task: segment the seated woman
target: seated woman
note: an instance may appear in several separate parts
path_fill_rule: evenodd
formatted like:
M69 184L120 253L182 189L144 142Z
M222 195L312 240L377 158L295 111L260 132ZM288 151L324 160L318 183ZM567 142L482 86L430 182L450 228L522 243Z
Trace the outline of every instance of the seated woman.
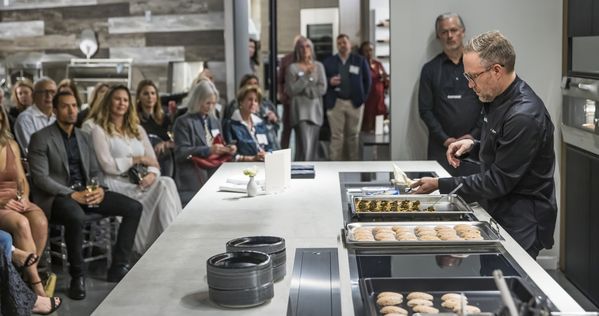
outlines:
M162 175L166 176L173 177L174 173L174 142L171 138L170 128L171 122L168 116L165 114L160 102L158 90L154 82L150 80L143 80L139 82L136 93L136 109L139 114L142 127L146 130L149 138L159 162Z
M8 119L4 111L0 110L0 229L7 231L13 236L15 246L38 257L42 254L48 236L47 219L41 208L29 201L29 186L20 159L19 147L8 130ZM37 295L46 296L41 279L37 270L37 261L24 268L24 279L30 284Z
M279 119L275 105L265 96L262 96L259 102L258 110L255 114L264 121L267 131L266 135L267 135L271 150L277 150L281 149L280 143L278 139L278 131L280 127ZM223 124L230 120L233 112L239 108L239 103L236 98L227 105L223 112ZM244 86L253 85L259 86L259 82L258 77L254 74L245 74L240 81L239 89L243 88Z
M224 157L235 154L237 150L235 145L226 146L222 138L220 122L214 114L214 108L218 98L218 91L212 82L208 80L201 80L191 90L187 104L188 112L176 119L173 128L175 140L175 159L177 166L177 171L175 176L182 203L186 205L218 167L219 157ZM200 166L193 157L204 159L214 158L214 164L210 166Z
M98 108L104 96L110 87L107 83L99 82L95 86L89 98L88 107L78 113L77 121L76 126L80 128L85 132L90 133L93 126L91 120L84 124L89 117L93 115L93 110Z
M265 124L255 113L258 111L261 94L260 88L256 85L249 85L241 88L237 96L239 108L233 112L230 120L225 123L224 128L224 135L227 143L235 143L237 147L237 154L235 157L235 161L264 161L265 151L271 151L271 145L266 135L267 131Z
M177 194L177 190L174 182L171 178L160 176L159 165L145 130L140 126L135 107L130 106L130 94L127 87L120 85L111 88L103 100L96 123L91 132L92 139L99 164L105 175L105 182L109 189L126 195L140 202L143 206L143 211L138 227L134 242L133 250L140 254L145 252L181 211L182 207ZM140 179L133 179L130 170L134 165L144 166L136 170L147 168L147 173L139 172Z
M13 84L11 98L12 106L8 112L11 130L14 130L14 124L19 114L24 111L33 104L33 83L28 79L18 80L14 85Z
M37 295L29 289L23 281L11 262L10 250L12 247L12 242L10 234L0 230L0 315L13 315L17 316L26 315L33 313L45 315L51 314L59 308L62 302L60 297L46 297Z

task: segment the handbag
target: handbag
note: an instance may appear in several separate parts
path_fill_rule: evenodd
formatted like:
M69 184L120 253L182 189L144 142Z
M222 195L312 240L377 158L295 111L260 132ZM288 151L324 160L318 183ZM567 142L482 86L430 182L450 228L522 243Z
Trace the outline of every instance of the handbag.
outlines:
M217 168L225 162L231 161L234 155L228 154L224 154L218 155L214 154L210 154L208 157L204 157L192 156L191 159L196 166L197 167L203 169L210 169ZM213 139L213 144L224 144L223 136L220 134Z
M127 175L131 183L139 185L139 184L144 177L148 174L148 170L147 166L138 163L129 168L128 172L127 170Z

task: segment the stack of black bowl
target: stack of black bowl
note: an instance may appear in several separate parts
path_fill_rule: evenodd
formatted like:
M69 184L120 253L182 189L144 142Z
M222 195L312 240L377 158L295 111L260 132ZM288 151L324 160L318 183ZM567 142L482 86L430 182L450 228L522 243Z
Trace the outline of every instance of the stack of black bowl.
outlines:
M249 251L242 251L240 252L229 252L212 256L207 262L207 279L209 287L209 296L212 301L220 305L228 307L249 307L259 305L264 303L271 299L274 295L272 261L269 255L261 252Z
M250 237L244 237L231 240L226 245L227 252L248 251L253 251L262 252L268 254L272 260L273 274L273 278L275 282L283 279L286 274L286 254L285 241L283 238L271 236L252 236Z

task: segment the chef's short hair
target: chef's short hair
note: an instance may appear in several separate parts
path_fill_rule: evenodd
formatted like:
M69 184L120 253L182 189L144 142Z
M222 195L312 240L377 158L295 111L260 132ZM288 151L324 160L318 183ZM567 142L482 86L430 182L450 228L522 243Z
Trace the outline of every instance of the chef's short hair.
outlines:
M478 54L484 66L488 67L494 64L499 64L505 68L508 73L513 72L516 58L516 56L514 48L508 39L498 31L489 31L475 36L467 42L464 48L464 53L469 53L473 52Z

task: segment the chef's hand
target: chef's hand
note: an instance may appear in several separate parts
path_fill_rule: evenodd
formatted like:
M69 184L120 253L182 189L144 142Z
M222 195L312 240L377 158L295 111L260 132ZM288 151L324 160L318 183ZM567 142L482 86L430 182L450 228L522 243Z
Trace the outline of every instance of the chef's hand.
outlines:
M411 189L412 187L412 193L415 194L427 194L432 192L438 189L438 178L426 177L422 178L414 181L410 186Z
M475 142L471 139L463 139L450 144L446 153L447 160L449 164L455 168L459 167L460 163L459 157L460 157L464 154L469 152L472 148Z

